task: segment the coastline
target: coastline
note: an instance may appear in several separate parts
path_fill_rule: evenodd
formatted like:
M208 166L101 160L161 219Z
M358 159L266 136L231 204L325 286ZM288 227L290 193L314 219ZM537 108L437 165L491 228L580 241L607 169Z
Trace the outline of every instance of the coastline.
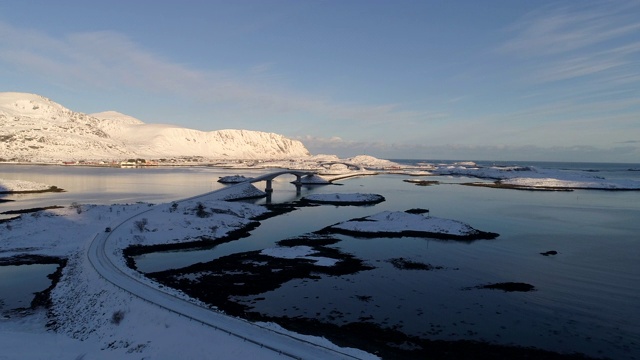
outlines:
M8 195L15 194L35 194L39 193L58 192L65 192L65 190L57 187L58 186L51 186L47 189L39 190L12 190L0 191L0 194Z

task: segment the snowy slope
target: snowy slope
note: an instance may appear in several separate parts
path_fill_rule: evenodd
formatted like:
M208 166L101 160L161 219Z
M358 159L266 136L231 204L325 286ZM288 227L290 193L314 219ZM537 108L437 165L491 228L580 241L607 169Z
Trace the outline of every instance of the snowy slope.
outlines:
M38 95L18 93L0 93L0 158L8 160L14 159L22 161L64 160L85 157L89 155L95 159L119 158L125 156L127 152L126 146L122 142L112 138L98 127L99 120L90 116L72 111L50 100Z
M309 155L308 151L301 142L289 139L279 134L244 130L224 130L205 132L171 125L147 124L135 118L113 111L98 113L89 115L72 111L44 97L32 94L5 92L0 94L0 159L16 161L49 162L87 160L120 160L130 158L144 158L151 159L196 156L213 159L223 158L246 159L289 158L305 157Z

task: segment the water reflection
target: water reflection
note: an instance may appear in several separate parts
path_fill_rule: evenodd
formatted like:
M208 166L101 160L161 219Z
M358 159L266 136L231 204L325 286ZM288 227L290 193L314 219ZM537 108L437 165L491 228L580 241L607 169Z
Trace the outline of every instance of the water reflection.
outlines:
M97 204L132 203L140 201L154 203L168 202L215 190L226 186L217 182L219 177L236 174L237 170L216 169L204 167L159 167L122 169L118 168L97 168L66 166L0 165L1 178L32 181L56 186L67 191L62 193L24 194L9 195L5 198L15 202L0 203L0 212L10 210L53 205L68 205L73 202ZM250 176L255 176L266 171L258 170L244 172Z

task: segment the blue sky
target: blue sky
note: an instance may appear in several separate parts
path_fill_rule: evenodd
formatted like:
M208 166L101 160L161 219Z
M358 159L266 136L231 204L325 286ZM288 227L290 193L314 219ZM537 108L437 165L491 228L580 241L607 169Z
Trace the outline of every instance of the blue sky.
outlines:
M88 113L113 109L151 123L170 123L205 131L234 128L275 132L302 141L312 152L348 156L367 154L383 158L640 162L640 1L616 1L461 1L379 1L375 0L295 1L144 1L3 0L0 4L0 91L20 91L41 94L73 110Z

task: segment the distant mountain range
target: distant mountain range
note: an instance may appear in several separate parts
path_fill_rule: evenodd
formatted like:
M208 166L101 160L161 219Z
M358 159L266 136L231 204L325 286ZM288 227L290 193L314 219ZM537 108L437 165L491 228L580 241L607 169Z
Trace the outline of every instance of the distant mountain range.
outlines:
M253 159L296 158L310 156L309 152L300 141L289 139L279 134L245 130L221 130L206 132L163 124L147 124L135 118L113 111L91 114L75 112L42 96L26 93L0 92L0 161L42 162L87 161L118 161L132 158L153 159L175 159L195 157L207 159Z

